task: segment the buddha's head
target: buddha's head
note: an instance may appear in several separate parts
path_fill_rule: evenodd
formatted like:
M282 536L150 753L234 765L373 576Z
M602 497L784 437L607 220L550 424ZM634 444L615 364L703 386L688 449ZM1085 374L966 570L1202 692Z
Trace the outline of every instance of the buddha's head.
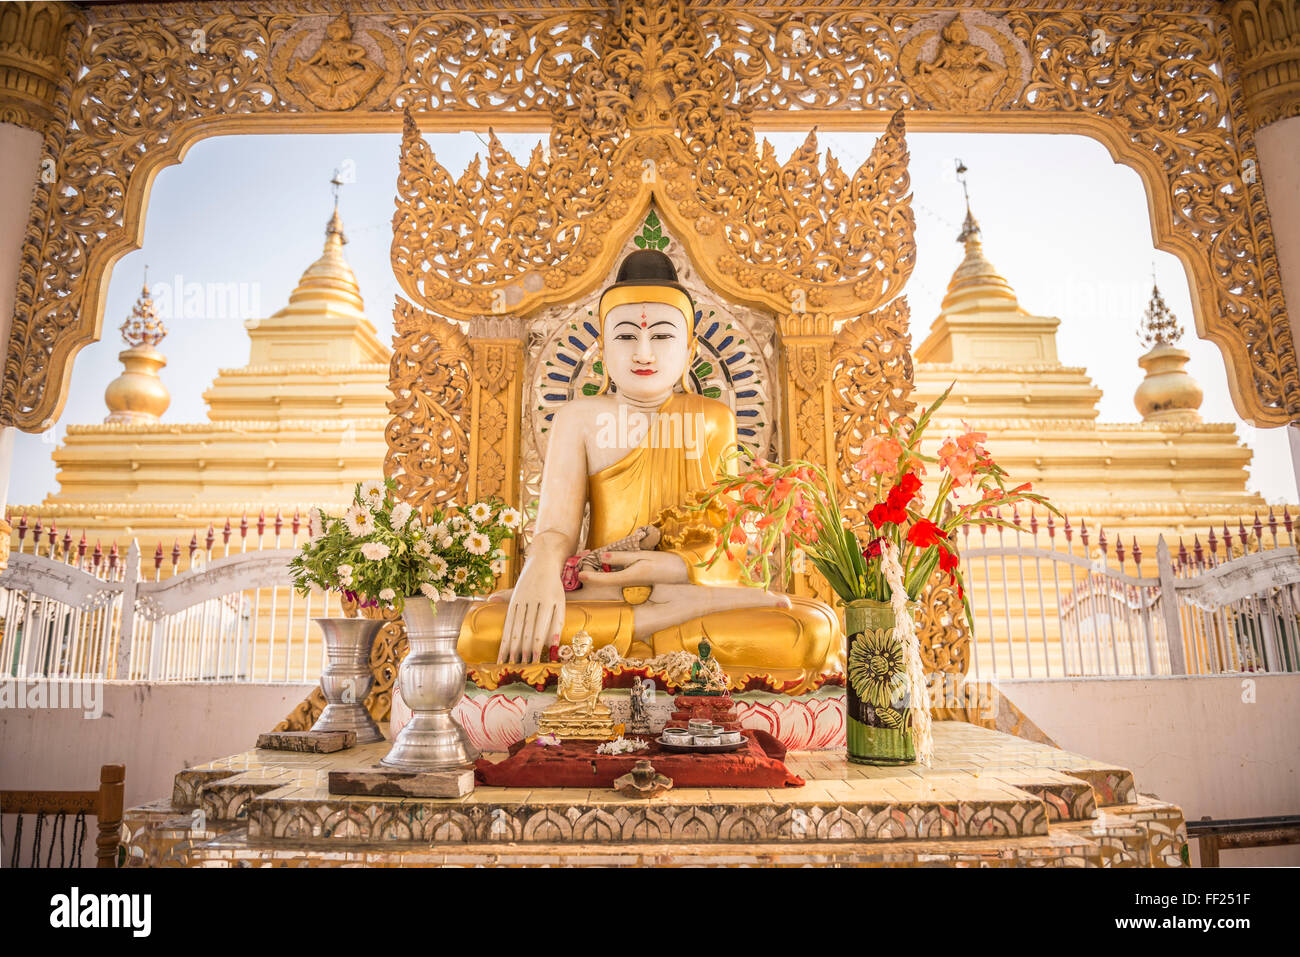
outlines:
M571 643L574 658L578 660L585 659L591 651L592 643L592 637L585 631L580 631L573 636Z
M642 250L631 254L624 260L615 283L606 289L600 298L601 342L602 360L608 380L630 399L653 400L667 397L678 381L686 383L686 376L694 351L694 305L690 296L677 280L675 268L669 258L659 250Z

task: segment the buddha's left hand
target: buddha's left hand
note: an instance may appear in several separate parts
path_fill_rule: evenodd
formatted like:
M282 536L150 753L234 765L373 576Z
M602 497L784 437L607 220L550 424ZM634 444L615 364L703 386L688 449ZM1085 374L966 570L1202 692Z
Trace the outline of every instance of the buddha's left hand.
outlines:
M619 566L610 572L582 569L578 577L586 584L620 586L688 583L689 575L685 561L676 553L653 550L613 551L599 553L600 561L611 566Z

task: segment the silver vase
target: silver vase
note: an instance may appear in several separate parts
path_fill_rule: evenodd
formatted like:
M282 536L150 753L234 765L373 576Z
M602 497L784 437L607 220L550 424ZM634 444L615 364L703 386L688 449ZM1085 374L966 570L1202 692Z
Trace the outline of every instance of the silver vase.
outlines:
M384 736L364 704L373 684L370 660L375 637L386 622L362 618L314 618L324 637L327 663L320 682L327 704L311 731L355 731L357 745L385 740Z
M464 615L482 599L458 598L434 603L422 596L406 599L403 614L410 648L399 669L400 695L412 712L411 718L398 735L389 753L381 762L384 766L409 771L449 770L470 766L478 756L465 731L451 714L463 696L467 669L456 648Z

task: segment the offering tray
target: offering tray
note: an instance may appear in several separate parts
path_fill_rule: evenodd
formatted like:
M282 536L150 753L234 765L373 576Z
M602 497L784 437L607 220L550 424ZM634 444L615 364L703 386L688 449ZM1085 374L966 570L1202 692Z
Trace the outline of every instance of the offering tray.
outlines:
M682 753L720 753L738 750L748 746L749 738L743 736L739 742L726 744L706 745L697 745L693 743L685 743L669 740L661 737L654 740L667 751Z

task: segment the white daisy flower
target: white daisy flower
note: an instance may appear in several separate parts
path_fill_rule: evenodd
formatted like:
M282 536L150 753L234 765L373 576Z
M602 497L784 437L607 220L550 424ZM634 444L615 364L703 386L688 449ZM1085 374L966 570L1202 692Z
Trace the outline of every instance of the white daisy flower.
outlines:
M522 516L519 510L512 508L506 508L500 513L499 520L501 524L507 528L513 529L519 525L521 520Z
M409 503L403 502L399 502L393 508L390 514L390 520L394 529L399 530L404 529L413 512L413 508Z
M341 586L346 587L350 587L353 583L353 566L346 564L340 564L336 570Z
M450 532L447 524L439 522L427 528L426 534L431 541L437 542L449 536Z
M452 575L453 582L456 584L464 584L467 580L469 576L468 570L464 567L460 567L455 569Z
M376 561L385 559L389 556L391 549L387 544L376 542L372 542L363 544L361 550L364 557L369 560Z
M440 540L438 544L441 549L450 549L453 545L453 539L449 534Z
M349 532L356 537L368 534L374 530L374 522L373 515L365 508L361 506L353 506L345 513L344 520Z
M420 585L420 592L431 601L436 602L440 599L440 594L438 588L431 583L427 582Z
M414 550L418 556L426 558L432 556L432 547L428 541L422 539L414 545Z
M453 600L457 597L455 591L450 588L444 588L440 595L440 600L445 601L449 601Z
M440 556L430 556L429 565L432 580L438 580L445 576L448 568L448 563Z
M360 492L361 501L372 510L382 505L386 492L383 481L378 480L369 480L361 483Z
M391 588L384 588L379 593L379 599L385 601L392 601L396 596L395 590Z
M492 574L498 576L504 573L506 569L506 562L504 558L493 559L491 563L490 568Z
M466 549L470 554L479 556L487 554L491 548L491 544L488 536L480 532L475 532L468 535L465 540L464 545Z
M464 517L458 515L451 518L451 527L458 533L464 533L473 530L473 524Z
M481 502L473 504L469 511L469 515L472 521L479 524L486 522L491 516L492 511L490 506L486 503Z

